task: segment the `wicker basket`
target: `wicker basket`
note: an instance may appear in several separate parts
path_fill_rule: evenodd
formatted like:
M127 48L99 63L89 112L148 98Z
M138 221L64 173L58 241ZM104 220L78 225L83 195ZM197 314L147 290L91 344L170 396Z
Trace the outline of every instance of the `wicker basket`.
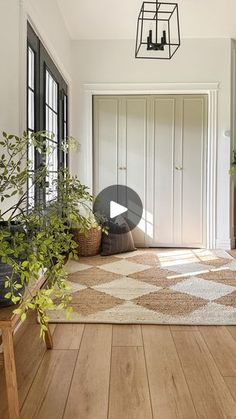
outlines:
M95 228L91 228L86 234L80 232L79 229L72 229L72 231L73 237L75 242L78 243L78 255L83 256L93 256L99 254L101 246L102 231Z

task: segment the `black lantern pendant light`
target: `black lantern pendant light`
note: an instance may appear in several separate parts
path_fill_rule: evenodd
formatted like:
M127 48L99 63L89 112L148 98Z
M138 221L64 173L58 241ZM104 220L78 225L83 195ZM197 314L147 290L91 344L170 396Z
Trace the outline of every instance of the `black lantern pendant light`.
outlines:
M180 31L179 20L178 3L167 3L156 1L154 2L144 1L141 8L138 18L137 27L135 58L160 59L171 59L179 47L180 45Z

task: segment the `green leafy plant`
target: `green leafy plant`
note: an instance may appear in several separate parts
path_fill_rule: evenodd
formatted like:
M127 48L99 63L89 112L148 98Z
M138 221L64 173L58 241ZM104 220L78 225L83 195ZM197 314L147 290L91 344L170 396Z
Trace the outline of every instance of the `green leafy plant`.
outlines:
M232 176L236 176L236 150L233 150L233 157L231 165L229 172L230 175Z
M6 300L18 305L15 311L24 321L29 310L35 310L41 327L41 335L44 336L48 321L47 311L53 309L64 309L69 317L72 310L70 305L71 299L70 289L65 268L65 257L76 257L76 250L77 246L70 231L73 224L79 224L85 231L92 225L83 213L83 208L87 208L93 199L89 192L87 187L81 184L77 177L71 176L68 170L61 168L56 179L52 183L52 190L48 189L46 203L39 199L36 203L30 202L31 191L38 189L44 190L47 185L46 180L49 175L49 169L46 164L46 156L54 151L53 147L48 146L49 133L39 132L30 135L24 134L20 137L3 133L3 137L0 142L0 147L3 152L0 158L0 199L1 203L0 216L0 273L1 266L8 269L8 275L6 275L3 292ZM32 172L32 162L27 159L27 151L30 147L34 147L35 152L42 156L42 164ZM45 279L45 286L32 293L35 284L43 275ZM68 151L68 142L62 146L64 151Z
M91 209L88 207L86 214L82 223L78 220L72 222L72 226L70 226L74 229L78 229L79 232L85 234L83 235L87 236L90 230L93 229L101 230L102 232L103 233L108 234L108 229L106 225L107 220L103 217L93 213Z

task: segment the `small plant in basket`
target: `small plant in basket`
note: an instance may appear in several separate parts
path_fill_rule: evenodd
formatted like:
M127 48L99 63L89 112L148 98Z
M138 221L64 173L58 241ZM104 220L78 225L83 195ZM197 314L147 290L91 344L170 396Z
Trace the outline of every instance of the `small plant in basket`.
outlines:
M107 234L107 229L105 225L106 220L102 217L96 214L93 214L91 208L90 210L88 206L87 214L83 223L73 223L71 230L74 240L77 244L77 249L78 255L83 256L93 256L97 255L100 251L101 246L102 234L103 233Z

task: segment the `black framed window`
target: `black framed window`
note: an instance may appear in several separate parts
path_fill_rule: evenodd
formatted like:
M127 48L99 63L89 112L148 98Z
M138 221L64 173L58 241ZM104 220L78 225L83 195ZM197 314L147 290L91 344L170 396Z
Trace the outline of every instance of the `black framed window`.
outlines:
M44 156L36 152L33 147L29 147L28 152L28 157L32 162L30 169L32 175L39 166L46 164L49 173L42 186L36 188L32 187L33 180L29 181L29 205L33 205L35 201L45 203L57 197L57 192L54 182L58 175L59 168L66 168L68 165L68 159L61 147L62 141L66 140L68 133L68 88L66 83L58 69L38 37L28 22L27 66L27 129L29 134L36 131L47 131L49 134L46 140L52 151Z

